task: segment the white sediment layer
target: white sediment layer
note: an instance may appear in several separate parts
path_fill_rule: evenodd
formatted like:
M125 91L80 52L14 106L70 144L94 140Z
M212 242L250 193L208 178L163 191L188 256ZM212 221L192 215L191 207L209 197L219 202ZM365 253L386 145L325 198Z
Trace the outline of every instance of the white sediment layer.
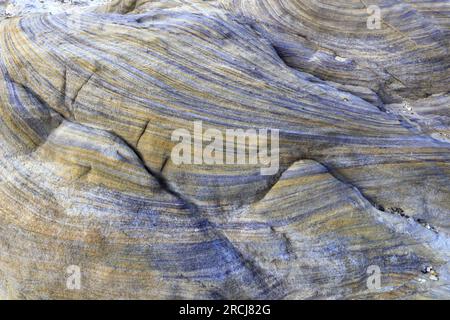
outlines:
M21 16L34 13L41 13L46 12L54 14L75 10L92 6L100 5L108 2L110 0L0 0L0 20L10 17Z

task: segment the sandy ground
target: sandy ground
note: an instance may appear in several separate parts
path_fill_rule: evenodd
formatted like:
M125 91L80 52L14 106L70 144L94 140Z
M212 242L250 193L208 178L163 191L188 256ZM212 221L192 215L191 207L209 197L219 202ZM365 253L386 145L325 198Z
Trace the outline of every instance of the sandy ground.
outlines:
M70 11L75 11L79 8L84 8L88 6L102 5L110 0L0 0L0 20L10 17L23 16L32 13L48 12L54 14Z

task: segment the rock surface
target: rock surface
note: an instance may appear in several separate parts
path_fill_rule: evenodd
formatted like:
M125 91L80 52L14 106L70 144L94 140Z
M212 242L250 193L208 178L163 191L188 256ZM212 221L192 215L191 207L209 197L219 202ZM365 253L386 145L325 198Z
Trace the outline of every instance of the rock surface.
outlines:
M46 13L55 14L66 12L76 12L80 9L84 9L91 6L103 5L109 3L109 0L0 0L0 20L6 18L29 15L32 14Z
M349 299L450 298L449 265L450 190L449 97L449 1L396 0L374 1L383 11L382 29L367 29L367 1L333 1L333 6L310 0L256 0L182 1L116 0L106 5L76 13L46 14L6 19L0 23L0 297L12 299L97 298L304 299L324 298ZM263 176L258 165L176 165L170 155L176 144L170 137L177 128L192 130L194 121L203 121L203 129L279 129L280 141L280 170L276 175ZM67 266L79 266L82 276L79 291L66 288ZM370 265L381 269L381 288L372 291L366 284ZM420 271L431 264L440 276L435 282Z

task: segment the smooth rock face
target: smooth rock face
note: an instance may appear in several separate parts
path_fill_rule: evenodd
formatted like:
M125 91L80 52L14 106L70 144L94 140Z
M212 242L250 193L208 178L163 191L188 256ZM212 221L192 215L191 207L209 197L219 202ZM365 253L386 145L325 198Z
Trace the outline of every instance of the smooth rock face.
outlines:
M204 299L302 299L321 298L350 299L449 298L450 157L449 124L449 1L376 1L384 18L381 29L367 29L367 1L333 1L333 6L310 0L257 0L181 1L116 0L104 6L72 14L36 15L0 21L0 297L12 299L98 298L147 299L195 298ZM202 121L203 129L279 129L280 167L275 175L260 175L260 165L176 164L171 154L177 143L170 138L176 129L194 130L194 121ZM69 266L77 266L82 274L79 289L67 286ZM368 287L368 271L375 265L381 272L381 288ZM436 281L420 271L432 265L439 275Z
M381 95L384 100L398 100L402 98L422 98L432 94L448 92L450 57L448 53L450 24L450 2L446 1L387 0L367 1L334 0L329 3L313 0L220 0L224 7L242 16L266 37L270 40L285 62L291 67L306 71L323 79L354 86L361 86L372 90ZM368 10L374 5L379 8L381 19L378 29L373 29L368 18Z

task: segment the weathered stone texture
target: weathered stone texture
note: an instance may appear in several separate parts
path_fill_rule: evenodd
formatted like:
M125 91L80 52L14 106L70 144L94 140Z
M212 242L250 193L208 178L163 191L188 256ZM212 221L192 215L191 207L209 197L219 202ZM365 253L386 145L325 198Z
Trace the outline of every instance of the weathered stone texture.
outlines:
M117 1L81 14L34 15L0 21L0 297L13 299L96 298L201 298L254 299L311 298L449 298L450 157L449 130L449 1L375 0L382 9L383 21L381 30L366 29L368 1L335 0L326 5L321 0ZM262 176L258 165L175 165L171 159L171 132L182 127L191 130L194 121L202 121L204 129L265 128L280 129L280 172L273 176ZM366 287L367 267L378 264L382 271L382 290L373 292ZM66 289L66 268L71 265L79 265L82 271L82 290ZM439 281L432 281L420 271L431 264L439 274Z

